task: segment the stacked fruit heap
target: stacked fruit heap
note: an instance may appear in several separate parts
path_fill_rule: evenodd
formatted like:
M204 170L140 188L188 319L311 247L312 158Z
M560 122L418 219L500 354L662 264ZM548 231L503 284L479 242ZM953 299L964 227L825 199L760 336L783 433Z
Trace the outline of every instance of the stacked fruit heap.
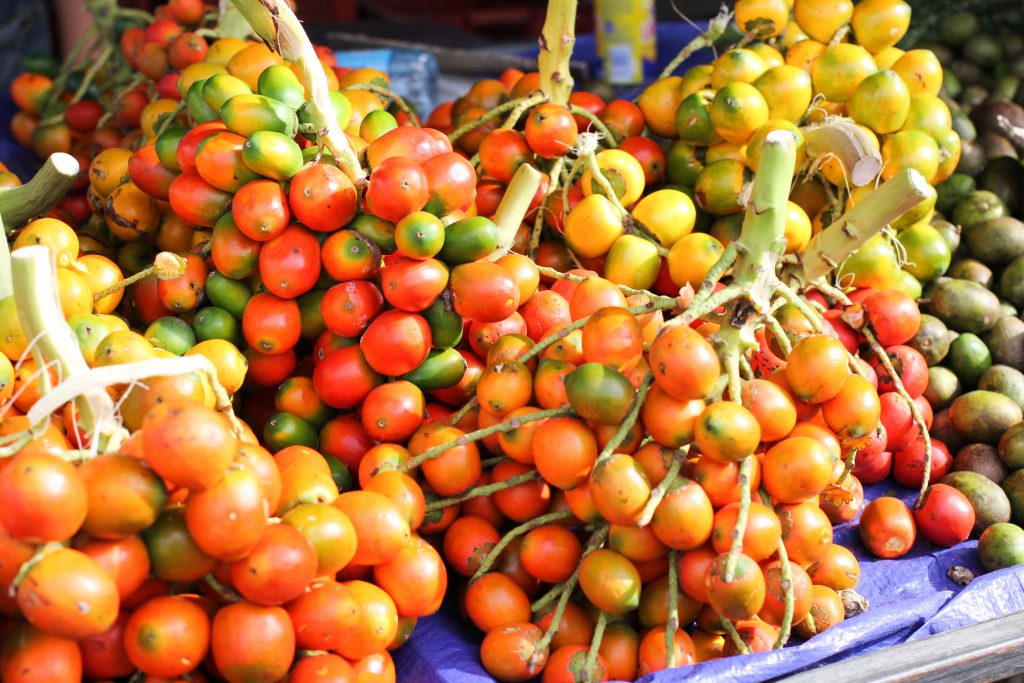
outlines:
M872 500L861 517L861 538L876 556L908 553L918 530L933 543L952 546L989 522L982 498L949 471L949 453L927 433L933 416L927 336L915 299L949 267L948 232L932 226L936 184L954 173L961 148L939 93L943 71L930 51L893 48L909 25L903 2L740 1L735 9L744 40L709 64L658 80L633 103L574 91L568 70L575 2L551 2L537 74L506 73L432 113L424 128L379 71L347 71L310 45L288 8L238 0L238 8L264 42L223 35L240 22L228 4L215 23L173 1L152 24L107 35L142 79L130 87L96 69L97 102L130 100L134 115L82 124L62 70L42 89L36 75L15 82L23 126L69 128L65 150L90 159L83 197L23 226L60 199L40 189L83 182L67 156L52 156L43 179L0 193L0 216L14 229L14 280L0 283L0 344L8 363L0 492L1 585L14 590L1 664L5 681L129 676L288 680L394 680L390 655L446 594L446 566L460 576L460 605L485 635L481 653L485 669L502 681L623 679L704 659L783 647L794 630L805 639L843 620L860 572L852 552L832 542L832 525L853 519L865 504L861 482L884 478L892 462L899 482L922 490L915 512L894 497ZM685 52L712 42L725 26L717 22ZM59 307L39 285L48 277L59 281ZM991 556L992 567L1017 561L1013 548Z

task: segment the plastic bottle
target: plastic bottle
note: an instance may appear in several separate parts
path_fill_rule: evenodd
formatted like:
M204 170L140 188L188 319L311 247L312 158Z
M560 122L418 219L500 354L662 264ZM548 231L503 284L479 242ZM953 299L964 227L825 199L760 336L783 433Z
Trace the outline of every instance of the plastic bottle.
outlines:
M626 85L644 82L646 75L653 73L657 57L655 9L655 0L595 0L597 49L604 65L604 80L615 85Z

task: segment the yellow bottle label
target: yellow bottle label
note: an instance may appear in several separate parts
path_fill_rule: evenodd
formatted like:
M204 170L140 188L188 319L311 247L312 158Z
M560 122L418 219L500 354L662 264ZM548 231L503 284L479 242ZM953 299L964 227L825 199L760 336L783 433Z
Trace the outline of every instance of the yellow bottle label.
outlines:
M644 62L653 63L656 59L655 0L596 0L596 37L598 53L603 60L605 81L615 84L634 84L644 81Z

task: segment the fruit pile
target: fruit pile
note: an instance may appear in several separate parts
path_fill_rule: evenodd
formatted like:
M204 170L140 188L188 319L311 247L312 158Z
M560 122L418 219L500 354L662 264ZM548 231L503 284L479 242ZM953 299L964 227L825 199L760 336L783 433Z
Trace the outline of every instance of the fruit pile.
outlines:
M979 513L977 530L991 528L983 533L978 547L983 564L991 570L1024 560L1024 519L1020 502L1020 468L1021 410L1024 406L1024 362L1019 343L1021 332L1019 283L1024 261L1021 194L1024 184L1018 153L1017 129L1024 121L1021 103L1019 37L981 32L978 17L966 11L935 17L935 37L919 44L935 53L946 71L941 96L952 112L952 125L963 140L963 154L953 175L937 185L937 215L930 223L941 233L953 257L945 275L925 288L921 329L910 343L927 360L929 380L925 396L936 413L932 433L949 447L952 473L946 481L966 493ZM880 464L877 476L884 477L889 468Z
M948 547L1003 520L992 488L953 459L964 438L977 442L962 460L989 464L1000 436L1007 464L1020 460L1014 428L1022 420L1011 371L985 371L978 346L1010 354L1015 335L994 293L946 277L959 233L934 210L956 218L999 219L974 193L950 215L943 202L962 184L959 128L940 94L943 69L933 52L895 47L909 25L909 7L901 1L738 0L736 19L746 36L711 63L672 75L687 55L725 30L723 19L633 103L575 90L567 68L572 44L573 1L552 0L537 71L484 80L422 119L389 89L387 74L343 68L329 51L314 49L285 5L239 1L215 14L177 0L140 25L99 23L109 53L74 92L72 73L27 73L13 87L22 112L12 127L40 153L73 152L85 173L58 154L46 166L60 183L1 176L0 214L13 230L14 280L0 282L0 371L7 400L0 462L0 527L14 562L0 562L0 586L13 588L3 679L211 676L228 680L394 680L390 654L411 636L417 619L439 609L452 571L465 616L481 630L483 667L500 681L634 679L651 671L785 646L792 633L807 639L845 619L860 568L852 551L832 542L834 527L860 515L863 544L879 558L909 553L918 535ZM914 510L892 496L865 502L863 484L893 478L921 493ZM1017 553L996 547L1004 525L984 532L981 555L991 567L1017 563ZM58 281L59 301L34 301L30 282ZM1010 250L979 233L977 249L1008 259ZM65 484L58 490L32 483L51 470ZM54 585L81 589L53 601Z

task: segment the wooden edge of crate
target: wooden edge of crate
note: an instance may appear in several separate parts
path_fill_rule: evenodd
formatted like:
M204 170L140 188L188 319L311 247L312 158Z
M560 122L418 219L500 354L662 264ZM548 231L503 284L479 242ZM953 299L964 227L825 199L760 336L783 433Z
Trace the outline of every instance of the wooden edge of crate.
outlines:
M958 683L971 683L996 680L1024 672L1024 612L1022 612L875 651L866 655L811 669L779 680L789 683L817 683L821 681L841 681L845 683L884 683L900 681L946 681Z

